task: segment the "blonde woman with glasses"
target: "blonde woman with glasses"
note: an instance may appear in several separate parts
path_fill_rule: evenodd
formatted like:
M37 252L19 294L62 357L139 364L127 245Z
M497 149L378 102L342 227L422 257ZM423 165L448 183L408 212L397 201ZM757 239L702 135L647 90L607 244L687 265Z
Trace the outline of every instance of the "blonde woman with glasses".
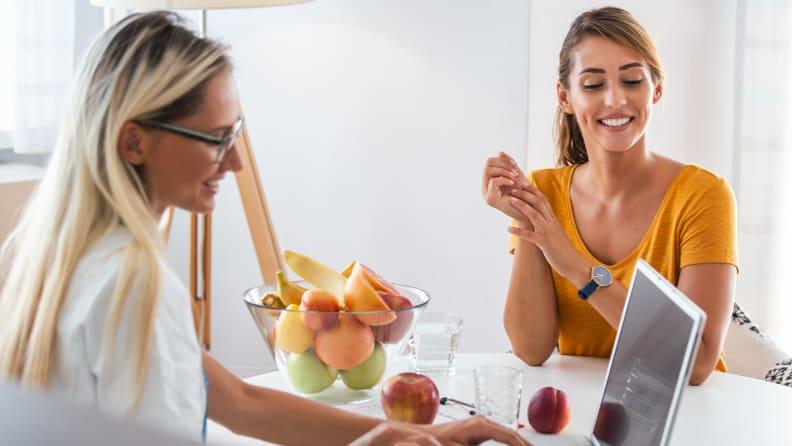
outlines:
M70 400L98 407L103 412L123 416L194 439L202 439L206 416L240 434L284 444L475 444L491 438L513 445L528 444L515 433L478 417L458 423L421 427L386 422L345 412L282 392L248 385L227 371L200 348L193 327L188 293L165 261L164 242L156 227L160 217L169 205L200 213L212 211L223 175L244 168L234 143L244 123L225 48L213 41L196 37L170 12L131 15L102 34L92 46L79 69L68 114L44 179L2 250L0 293L0 380L43 389Z

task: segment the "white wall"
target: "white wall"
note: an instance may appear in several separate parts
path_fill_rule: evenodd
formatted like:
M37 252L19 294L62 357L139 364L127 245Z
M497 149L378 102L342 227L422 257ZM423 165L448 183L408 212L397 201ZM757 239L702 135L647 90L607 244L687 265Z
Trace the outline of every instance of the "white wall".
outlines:
M484 205L479 193L481 168L486 157L501 148L520 158L525 139L529 4L520 0L491 2L325 0L297 7L212 12L209 16L210 35L219 36L232 44L243 103L281 247L305 252L339 268L352 259L362 260L393 281L422 287L434 297L429 309L460 311L466 321L460 348L464 351L505 351L509 347L500 324L509 271L506 221ZM234 182L225 181L215 215L214 354L241 375L257 372L271 366L253 323L240 300L241 290L261 282ZM173 240L175 252L184 253L183 241Z
M231 43L243 102L281 248L303 251L339 268L354 257L369 264L391 280L423 287L434 297L430 309L462 312L465 322L461 351L504 351L509 347L500 321L512 260L506 252L508 221L483 204L478 188L484 158L503 148L530 170L554 164L551 132L558 50L568 26L577 13L599 3L579 1L554 2L511 0L495 2L440 0L431 1L335 0L293 7L209 13L209 34ZM647 27L659 46L669 77L664 100L656 110L649 138L651 148L685 161L699 163L729 178L732 167L734 1L672 1L661 3L644 1L622 2ZM261 282L235 184L229 179L223 185L215 215L213 352L225 365L244 376L273 368L240 297L242 290ZM170 257L186 272L183 214L179 216Z

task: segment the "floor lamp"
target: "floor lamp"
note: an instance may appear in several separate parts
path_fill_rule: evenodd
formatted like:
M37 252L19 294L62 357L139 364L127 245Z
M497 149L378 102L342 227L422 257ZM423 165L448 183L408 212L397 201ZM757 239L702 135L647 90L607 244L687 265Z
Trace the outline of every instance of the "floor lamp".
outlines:
M244 128L237 142L237 148L243 160L245 168L236 174L236 180L263 280L265 284L274 284L277 271L284 269L277 241L256 163L247 128ZM211 344L211 244L212 218L211 214L191 214L189 233L190 256L189 269L189 289L192 299L194 322L199 339L208 351ZM113 23L112 8L139 9L158 9L201 10L200 35L206 37L206 20L207 10L216 9L246 8L287 5L305 3L312 0L90 0L92 5L104 7L106 27ZM164 226L165 234L169 232L173 209L169 209L166 215Z

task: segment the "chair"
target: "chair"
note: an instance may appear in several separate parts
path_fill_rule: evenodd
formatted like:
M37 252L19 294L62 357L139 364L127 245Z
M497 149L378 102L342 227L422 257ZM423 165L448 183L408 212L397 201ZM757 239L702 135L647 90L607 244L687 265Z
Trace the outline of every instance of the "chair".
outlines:
M735 301L730 325L727 332L724 348L724 358L729 373L736 374L792 387L792 356L779 347L763 332L759 328Z

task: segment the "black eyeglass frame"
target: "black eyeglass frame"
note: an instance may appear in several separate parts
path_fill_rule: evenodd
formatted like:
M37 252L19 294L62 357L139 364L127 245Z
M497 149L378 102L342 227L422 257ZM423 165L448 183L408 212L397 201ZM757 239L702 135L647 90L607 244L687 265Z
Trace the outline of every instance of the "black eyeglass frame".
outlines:
M244 125L245 121L244 116L240 116L238 120L232 126L231 131L221 136L217 136L186 128L168 123L146 120L138 121L142 125L152 127L197 140L216 145L216 156L214 162L216 163L220 162L236 141Z

